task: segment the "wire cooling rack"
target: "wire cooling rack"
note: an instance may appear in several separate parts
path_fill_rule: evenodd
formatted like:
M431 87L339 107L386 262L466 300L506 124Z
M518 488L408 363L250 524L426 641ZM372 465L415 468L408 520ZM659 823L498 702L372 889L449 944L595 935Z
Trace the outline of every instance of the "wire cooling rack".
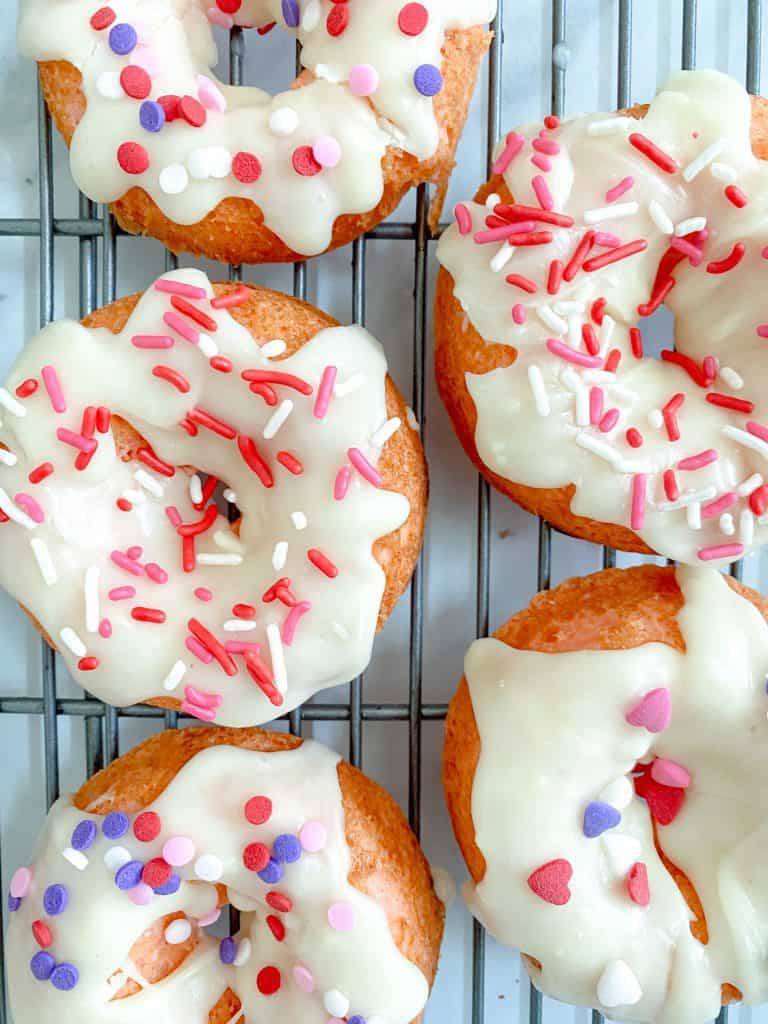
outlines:
M55 239L73 239L78 252L79 316L115 299L120 232L107 210L79 196L77 216L55 216L53 125L38 94L38 217L0 219L0 237L39 240L39 325L53 320L56 301ZM424 724L444 719L448 704L423 700L425 597L424 565L420 560L409 591L408 648L400 651L402 665L407 664L407 700L375 703L365 700L362 676L347 686L344 700L312 702L286 716L286 727L300 735L317 722L335 723L347 732L347 756L356 766L362 763L364 723L402 723L407 732L407 805L410 822L418 834L422 823L422 749ZM49 806L60 793L61 730L65 721L83 723L85 768L89 776L121 753L120 725L123 720L145 719L149 728L177 727L179 715L145 706L115 710L91 696L60 696L67 683L51 650L42 642L39 649L41 696L0 695L0 716L23 716L41 723L45 800ZM435 253L428 227L430 199L427 186L417 189L413 219L388 221L354 243L351 248L351 309L354 322L366 322L366 256L369 242L397 243L396 255L412 259L411 405L423 430L425 422L430 281ZM529 0L529 7L540 8L551 53L551 112L561 116L570 111L567 89L569 73L568 25L573 23L574 8L587 7L592 17L610 25L611 39L601 35L601 43L617 55L609 106L625 107L632 103L633 33L645 31L643 18L657 0L633 0L614 0L571 0L570 21L567 0ZM487 1024L492 1018L540 1024L569 1019L597 1024L604 1019L598 1012L572 1011L569 1018L524 979L504 1015L490 1005L485 933L475 922L466 938L462 965L467 978L465 998L439 1014L448 1024ZM763 0L700 0L670 0L669 9L680 12L680 55L672 64L691 69L696 63L698 21L708 8L743 8L745 48L744 82L751 93L760 92ZM515 106L515 95L505 97L504 26L514 32L512 2L508 2L505 23L504 0L500 0L485 80L478 87L487 112L484 143L486 162L490 166L492 146L503 130L524 120ZM487 635L490 628L492 530L492 498L487 484L479 480L476 503L476 635ZM545 522L538 523L538 544L528 545L536 564L535 581L539 589L548 588L553 577L553 534ZM243 31L233 30L229 43L229 78L234 85L242 83L245 51ZM298 263L293 269L293 294L308 297L308 265ZM0 1024L10 1020L5 999L5 972L0 973ZM605 548L601 565L616 565L616 553ZM730 1014L733 1022L751 1020L750 1010ZM517 985L518 960L510 956L510 974ZM227 269L231 280L242 279L242 267ZM166 253L166 268L177 266L176 257ZM259 279L259 268L248 268L248 278ZM722 1009L717 1022L728 1021L728 1009ZM517 605L503 608L504 619ZM741 564L732 571L741 578Z

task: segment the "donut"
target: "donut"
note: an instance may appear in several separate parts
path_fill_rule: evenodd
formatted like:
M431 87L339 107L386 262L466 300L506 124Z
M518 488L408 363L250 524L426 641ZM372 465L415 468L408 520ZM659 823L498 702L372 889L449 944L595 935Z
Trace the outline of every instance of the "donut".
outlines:
M59 1019L126 1024L156 1020L203 1024L271 1020L294 1024L323 1024L344 1018L349 1024L408 1024L423 1010L435 974L445 911L434 891L429 867L397 804L378 785L322 745L281 734L213 727L163 732L139 745L51 808L33 863L17 870L12 879L7 967L14 1020L21 1024ZM242 912L240 928L221 937L206 931L227 903Z
M21 52L38 62L43 92L52 117L71 150L71 169L78 187L95 202L108 203L125 231L153 236L175 252L185 251L232 263L293 261L352 242L390 215L408 190L422 182L435 182L438 194L430 212L436 225L479 66L491 39L484 27L495 15L496 0L431 0L427 3L381 0L135 0L103 5L96 0L29 0L21 14L19 38ZM218 59L212 26L260 26L260 33L278 23L298 36L304 69L291 89L273 97L259 89L227 86L210 71Z
M86 690L119 707L146 700L218 724L242 726L264 722L297 706L318 690L354 679L370 661L372 640L410 579L420 550L426 507L426 467L415 421L392 383L380 345L361 327L344 327L307 304L258 287L211 284L202 271L174 270L157 280L144 295L120 299L79 323L66 320L50 325L25 347L0 394L0 582L30 615Z
M491 638L475 641L467 654L464 677L448 711L444 754L444 787L455 833L470 873L468 901L473 912L500 942L521 949L532 981L546 994L573 1004L597 1007L614 1019L700 1024L717 1016L722 1001L763 1002L768 982L761 942L768 904L764 849L767 824L761 789L767 746L768 600L710 567L661 567L648 565L573 579L536 598Z
M454 223L440 241L436 313L438 386L460 440L473 462L495 487L564 533L623 550L656 553L686 564L728 564L768 539L768 412L763 373L768 324L763 323L759 282L768 272L768 238L762 213L768 188L765 100L751 99L734 80L709 70L674 74L649 107L616 114L594 114L561 123L555 118L508 134L497 148L492 177L473 202L457 204ZM642 322L664 303L675 315L675 333L656 360L645 353Z

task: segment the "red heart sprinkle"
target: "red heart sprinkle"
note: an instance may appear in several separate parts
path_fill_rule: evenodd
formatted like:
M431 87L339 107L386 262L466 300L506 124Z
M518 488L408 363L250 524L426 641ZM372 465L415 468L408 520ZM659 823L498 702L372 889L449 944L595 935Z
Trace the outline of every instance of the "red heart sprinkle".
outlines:
M679 813L685 800L685 790L671 787L661 784L652 779L650 772L650 765L641 766L642 774L635 778L635 788L637 795L645 799L652 817L659 825L666 826L673 822Z
M627 887L630 898L633 902L641 906L647 906L650 901L650 894L646 864L638 862L631 867L627 880Z
M528 877L527 882L532 891L544 901L556 906L566 905L572 897L568 884L573 874L573 867L567 859L556 859L543 865L537 869Z

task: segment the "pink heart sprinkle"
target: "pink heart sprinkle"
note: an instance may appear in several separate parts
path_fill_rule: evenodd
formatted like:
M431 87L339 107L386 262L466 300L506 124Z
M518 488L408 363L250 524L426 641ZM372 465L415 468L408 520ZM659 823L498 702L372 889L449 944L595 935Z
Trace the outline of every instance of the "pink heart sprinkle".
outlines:
M669 690L665 688L657 688L645 694L627 713L625 717L627 722L633 726L646 728L650 733L658 733L663 731L669 726L671 719L671 700Z
M15 872L11 880L10 887L10 894L13 898L22 899L28 894L32 879L32 873L30 869L26 867L22 867Z
M690 785L691 779L690 773L679 763L665 758L657 758L653 763L651 769L651 776L654 781L667 786L684 789Z

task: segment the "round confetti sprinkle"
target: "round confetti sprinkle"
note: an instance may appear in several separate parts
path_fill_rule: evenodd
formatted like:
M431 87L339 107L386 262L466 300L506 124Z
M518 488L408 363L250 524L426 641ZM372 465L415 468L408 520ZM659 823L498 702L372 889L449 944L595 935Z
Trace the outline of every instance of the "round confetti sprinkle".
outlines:
M422 95L427 97L431 97L437 94L441 91L443 84L443 77L439 68L431 64L423 64L416 68L413 78L414 84L418 92Z
M142 873L142 881L153 889L163 886L171 878L172 870L170 864L161 858L154 858L145 864Z
M249 799L245 805L244 812L246 818L252 825L261 825L266 823L271 816L273 807L272 802L268 797L259 795Z
M53 985L57 990L64 991L70 991L75 988L79 980L79 972L72 964L66 963L62 963L57 965L51 973L50 980Z
M270 858L269 862L264 869L258 872L258 877L267 884L272 885L279 883L282 879L284 874L284 868L275 860Z
M321 172L322 168L315 158L311 147L307 145L296 148L292 156L292 162L294 169L299 175L310 177L315 175Z
M219 948L219 956L222 963L228 965L233 964L237 954L237 944L234 938L227 937L221 940Z
M293 969L293 978L299 988L305 993L310 994L314 991L315 984L313 975L307 967L301 964L296 964Z
M128 816L120 812L112 812L104 818L102 825L102 831L105 837L112 840L116 840L123 837L128 831L130 826L130 822Z
M196 98L186 95L179 100L179 113L192 127L201 127L206 123L207 117L207 113L205 107Z
M349 73L349 86L351 91L354 95L363 97L372 95L377 90L379 83L379 75L375 68L369 64L357 64L352 67Z
M274 994L281 988L281 976L279 970L273 966L266 966L260 970L257 976L257 987L259 992L264 995L269 996Z
M118 869L115 876L115 883L120 890L124 891L128 891L134 888L141 883L142 875L144 866L141 861L131 860Z
M127 849L121 846L115 846L109 848L104 855L104 862L108 869L114 873L126 864L131 860L131 854Z
M159 176L159 184L161 189L165 194L176 195L183 193L189 185L189 177L186 168L181 164L177 163L166 166L161 172Z
M156 895L163 896L176 894L181 886L181 878L176 874L172 874L168 881L164 885L156 887L155 891Z
M320 821L308 821L302 828L299 834L299 839L304 850L311 853L316 853L320 851L325 847L327 840L327 829Z
M205 881L212 882L216 882L222 877L224 870L223 864L219 857L212 854L204 854L197 859L194 868L196 876Z
M134 820L133 831L135 836L140 842L147 843L151 842L159 836L162 826L160 818L158 814L152 811L143 812Z
M210 912L197 919L198 925L202 928L215 924L219 919L221 915L221 909L216 905Z
M97 828L95 822L87 819L80 822L73 831L71 839L71 846L74 850L81 851L89 849L95 840L97 835Z
M26 867L22 867L17 870L12 877L10 885L10 895L14 898L22 899L28 894L32 879L32 873L30 869Z
M187 837L181 836L171 837L164 845L162 852L164 859L170 864L175 867L183 866L191 862L195 855L195 845L193 841Z
M132 888L128 893L130 899L136 906L145 906L150 904L154 897L153 890L143 882L139 882L139 884Z
M112 25L116 19L115 13L111 7L105 6L98 10L91 16L90 23L91 27L97 31L102 31Z
M7 904L9 912L13 913L18 912L22 905L22 898L14 897L9 894Z
M281 920L274 915L267 915L266 919L266 923L275 939L279 942L281 942L285 939L286 930L285 926Z
M69 898L68 891L64 885L59 884L55 884L48 887L45 891L43 899L43 906L47 914L51 916L56 916L64 912L68 906Z
M40 981L45 981L49 980L56 966L55 961L52 955L42 951L35 954L30 961L30 968L34 977Z
M251 871L262 871L268 864L270 860L270 853L268 848L263 843L255 842L246 846L243 852L243 862L246 868Z
M170 123L176 120L181 116L180 109L180 96L170 94L158 97L157 102L162 108L167 122Z
M406 4L401 10L398 17L398 27L403 34L410 36L416 36L422 33L428 24L428 12L422 3L412 2Z
M124 56L132 52L136 46L138 41L137 31L130 24L124 23L119 23L114 25L110 30L109 37L109 45L113 52L119 55Z
M274 134L287 137L294 133L299 123L299 118L297 113L290 107L279 107L270 114L269 123L270 130Z
M365 1018L359 1015L354 1015L351 1017L347 1018L347 1024L366 1024Z
M354 908L348 903L341 901L331 905L328 911L328 922L333 929L340 932L344 932L352 930L355 926L356 922L356 914Z
M143 173L148 169L150 162L149 156L145 148L138 143L129 141L121 144L117 151L117 157L118 163L122 170L129 174L139 175Z
M301 845L299 841L295 836L288 834L283 834L276 838L273 845L273 855L276 860L281 863L293 863L299 860L301 856Z
M326 135L318 138L313 145L312 150L314 158L321 167L330 168L337 166L341 159L342 152L341 147L336 138Z
M329 35L333 37L337 37L343 34L349 24L350 17L348 4L336 4L329 13L326 22L326 29Z
M150 76L143 68L136 65L128 65L122 69L120 76L120 82L123 89L128 97L142 100L147 98L151 91L152 85Z
M267 904L273 909L281 913L289 913L293 908L293 901L287 896L278 892L269 892L266 897Z
M37 920L32 923L31 929L36 942L44 949L48 948L53 943L53 936L49 927L42 920Z
M140 105L139 118L141 126L146 130L155 133L161 131L166 122L166 115L163 106L157 101L147 100Z
M190 922L187 918L180 918L171 922L165 930L164 935L166 942L171 945L177 945L186 942L190 937L192 933L192 926Z
M282 0L282 13L286 26L290 28L297 28L300 23L300 10L298 0Z
M344 1018L349 1011L350 1003L349 999L337 989L333 989L326 992L323 997L323 1004L326 1010L332 1017L339 1018Z
M249 184L257 181L260 177L262 173L262 166L260 160L253 154L244 151L240 151L233 156L231 167L232 173L236 179L242 183Z
M238 12L242 5L242 0L216 0L217 6L223 13L232 15Z

